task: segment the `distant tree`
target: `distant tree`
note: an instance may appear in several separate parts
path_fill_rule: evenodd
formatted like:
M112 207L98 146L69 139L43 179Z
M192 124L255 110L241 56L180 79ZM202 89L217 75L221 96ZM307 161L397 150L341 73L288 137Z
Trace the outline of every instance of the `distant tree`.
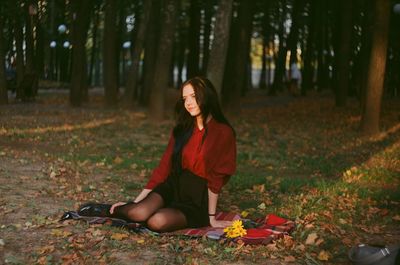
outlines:
M94 0L87 0L83 1L77 1L73 2L72 11L73 9L75 19L73 20L72 37L73 50L72 51L72 70L70 93L70 102L72 106L79 106L82 104L84 91L88 89L87 59L86 51L86 47L87 33L89 28L91 15L93 8Z
M6 83L5 65L4 46L5 40L3 35L4 23L5 19L4 12L4 8L0 6L0 105L6 104L8 103L7 82Z
M103 75L106 105L111 106L117 105L118 95L118 73L117 56L118 58L117 49L117 34L116 30L117 22L117 1L111 0L105 0L105 10L103 48Z
M144 106L148 106L150 99L150 95L152 90L153 82L155 75L155 71L154 71L157 58L157 51L159 44L160 32L160 28L163 21L161 17L162 1L153 1L151 10L150 19L146 33L145 46L145 54L143 62L143 79L141 88L139 92L139 99L140 104Z
M350 69L351 50L353 22L352 21L352 10L353 0L340 0L339 3L340 11L339 9L337 13L338 19L338 29L337 31L338 35L335 41L336 42L335 57L335 84L336 106L341 107L345 106L349 88L350 74Z
M282 89L283 85L283 79L285 74L286 60L287 49L286 42L285 25L287 8L286 4L287 0L282 0L281 4L282 6L282 10L279 14L279 22L278 30L279 42L278 53L274 57L275 66L274 77L274 81L268 92L269 95L276 95L277 91ZM280 12L281 9L278 4L277 8Z
M145 36L146 30L148 26L152 5L152 0L144 1L143 11L141 15L140 22L136 34L134 46L132 53L132 60L130 68L129 68L124 97L124 104L131 107L134 102L134 95L137 94L136 89L137 91L137 86L139 74L139 64L140 62L145 40Z
M201 74L205 76L207 72L207 68L209 59L210 47L210 41L211 29L212 19L214 12L213 8L214 6L214 0L207 0L203 2L204 17L203 22L203 38L202 57L201 70Z
M254 1L241 0L239 3L237 18L233 22L229 44L227 61L225 69L222 96L222 103L225 110L231 114L238 114L240 111L240 97L245 86L247 86L247 79L249 62L250 46L252 29L252 25L255 3Z
M314 57L316 36L315 32L317 27L318 27L317 22L317 11L318 13L317 4L317 0L311 0L309 5L308 26L308 31L306 45L304 54L303 59L304 64L303 73L303 78L301 86L301 96L305 96L308 90L312 89L314 86L313 77L315 70L315 55Z
M168 88L168 76L170 64L170 60L172 59L172 47L176 24L177 10L179 0L165 0L162 16L163 23L161 29L157 52L157 58L154 69L154 76L152 84L152 90L150 96L150 102L149 109L150 115L153 120L162 120L164 117L164 113L166 89Z
M187 78L190 78L199 74L200 46L200 21L201 17L200 0L190 0L189 17L190 20L188 34L188 47L187 70Z
M391 9L390 0L375 0L375 15L372 34L372 40L371 51L368 75L367 76L367 83L365 101L361 122L361 130L364 135L373 135L379 133L379 126L380 112L384 81L387 52L388 34Z
M207 76L212 82L217 90L219 95L221 95L223 81L224 75L224 71L226 63L227 53L229 42L233 4L233 0L220 0L218 8L216 15L216 19L214 27L212 47L210 53L207 69Z
M25 71L25 63L23 45L24 37L23 32L22 19L19 8L17 7L18 3L15 3L16 12L16 16L12 19L14 19L14 28L13 28L15 40L16 56L16 76L17 80L16 85L17 86L16 91L16 98L19 99L24 99L25 97L25 91L24 91L22 86L21 86L23 78Z

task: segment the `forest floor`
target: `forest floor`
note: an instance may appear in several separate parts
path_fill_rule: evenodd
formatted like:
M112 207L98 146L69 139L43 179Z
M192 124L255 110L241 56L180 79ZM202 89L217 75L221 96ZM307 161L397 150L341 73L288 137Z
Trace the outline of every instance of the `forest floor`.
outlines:
M132 199L140 190L165 149L173 123L172 119L156 124L149 121L147 113L142 110L133 111L103 108L101 94L92 92L90 105L80 108L69 107L66 93L41 91L35 103L13 103L0 109L0 263L13 264L348 264L347 251L357 243L386 244L400 243L400 100L384 100L381 121L382 133L374 138L361 137L357 131L360 120L358 102L350 100L347 108L335 108L333 97L318 95L295 99L289 96L267 97L260 91L251 92L243 101L242 113L232 123L236 129L238 148L238 170L221 194L220 210L240 213L246 211L251 219L273 213L296 221L296 229L292 234L265 246L251 246L211 240L137 234L108 226L92 226L76 221L57 222L65 210L73 210L86 201L112 202Z

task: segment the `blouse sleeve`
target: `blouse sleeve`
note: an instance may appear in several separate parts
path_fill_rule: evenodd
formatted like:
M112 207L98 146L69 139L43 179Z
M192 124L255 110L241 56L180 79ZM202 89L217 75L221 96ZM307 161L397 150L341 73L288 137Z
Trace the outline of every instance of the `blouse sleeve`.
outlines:
M172 132L171 134L168 145L165 152L164 153L158 166L154 169L150 178L148 182L145 187L147 189L152 189L162 182L164 182L168 175L170 174L172 162L172 155L175 141Z
M228 181L231 175L235 174L236 166L236 141L235 137L231 128L227 127L221 134L219 134L215 140L213 148L209 158L212 166L209 168L208 177L208 187L211 191L215 193L219 193L221 189Z

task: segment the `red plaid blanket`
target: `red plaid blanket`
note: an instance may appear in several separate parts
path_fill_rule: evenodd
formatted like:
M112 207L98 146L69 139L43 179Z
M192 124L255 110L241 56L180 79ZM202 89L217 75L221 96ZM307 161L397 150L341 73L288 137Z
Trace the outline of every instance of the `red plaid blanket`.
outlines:
M236 238L235 241L241 240L246 244L268 244L275 239L279 238L286 234L288 234L296 227L294 222L280 217L273 214L269 214L264 218L260 218L254 221L247 219L240 218L238 214L221 212L216 215L217 220L231 221L238 220L242 220L244 224L249 223L255 228L247 228L247 234L242 237ZM164 234L177 235L184 235L194 237L199 237L206 236L212 239L220 239L224 237L224 228L203 227L205 228L192 228L184 229Z
M283 236L283 235L288 234L296 227L294 222L280 217L273 214L269 214L264 218L260 218L256 220L244 219L234 213L219 212L216 216L216 220L223 220L228 221L241 220L246 225L253 228L246 228L247 232L245 236L236 238L233 240L238 241L240 240L246 244L268 244L272 241ZM60 221L69 219L83 220L91 224L109 224L113 226L123 227L138 232L151 232L145 227L138 223L129 222L119 219L104 217L93 217L81 216L77 212L71 211L64 213ZM182 235L195 238L205 236L211 239L220 239L224 238L224 233L223 228L203 227L201 228L189 228L166 233L159 233L159 235Z

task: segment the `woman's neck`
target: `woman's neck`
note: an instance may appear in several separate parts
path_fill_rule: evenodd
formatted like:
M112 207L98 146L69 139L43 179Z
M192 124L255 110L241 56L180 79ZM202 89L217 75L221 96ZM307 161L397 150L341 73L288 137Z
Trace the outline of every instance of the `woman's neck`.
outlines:
M198 115L197 117L196 115L196 121L198 129L201 130L204 128L204 123L202 115ZM206 120L206 124L207 123L211 120L212 116L210 115L209 114Z

